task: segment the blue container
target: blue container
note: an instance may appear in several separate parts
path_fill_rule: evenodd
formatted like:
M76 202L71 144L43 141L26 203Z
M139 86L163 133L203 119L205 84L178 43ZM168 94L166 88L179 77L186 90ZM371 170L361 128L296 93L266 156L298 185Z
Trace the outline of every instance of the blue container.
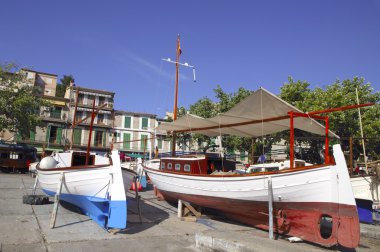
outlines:
M372 224L373 222L373 213L372 215L373 210L372 206L373 202L369 200L359 199L355 199L357 207L359 217L359 221L364 223L368 223Z

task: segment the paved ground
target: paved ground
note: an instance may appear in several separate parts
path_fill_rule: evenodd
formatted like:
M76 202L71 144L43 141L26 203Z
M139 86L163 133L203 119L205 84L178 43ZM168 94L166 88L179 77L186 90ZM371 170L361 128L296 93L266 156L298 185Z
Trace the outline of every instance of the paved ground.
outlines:
M129 202L128 217L128 228L116 234L109 233L101 228L86 216L79 213L69 206L59 206L56 228L50 230L49 223L53 204L37 206L26 205L22 204L22 196L31 190L34 181L28 174L8 174L0 173L0 252L17 251L89 251L93 252L100 251L200 251L326 251L343 250L339 248L327 249L307 243L290 243L282 238L272 241L268 239L268 233L260 230L229 222L225 220L206 217L195 222L187 222L178 220L176 206L171 206L165 202L156 200L151 189L141 194L142 223L140 223L136 203L132 198ZM362 225L361 245L355 251L380 251L380 226L374 226ZM132 193L127 196L134 198Z

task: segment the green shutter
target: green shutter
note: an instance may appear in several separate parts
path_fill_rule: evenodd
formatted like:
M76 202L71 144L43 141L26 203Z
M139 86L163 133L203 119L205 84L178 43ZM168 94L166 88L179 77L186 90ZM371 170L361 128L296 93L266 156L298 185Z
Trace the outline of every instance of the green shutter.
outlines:
M98 131L93 130L92 134L93 140L93 145L96 146L96 132Z
M158 139L158 149L162 149L162 139Z
M131 117L127 117L126 115L124 122L124 128L131 128Z
M142 118L142 129L147 129L148 127L148 118Z
M73 144L80 145L81 145L81 139L82 129L81 129L77 128L79 129L74 129Z
M49 126L51 125L47 126L46 133L46 142L49 143L50 137L50 133L51 127Z
M35 133L36 132L30 131L30 135L29 140L31 141L35 141Z
M106 131L103 131L103 137L102 135L103 141L103 147L106 147Z
M131 138L131 135L128 133L124 133L123 136L123 149L130 149L130 142L129 142Z
M148 137L147 135L141 135L141 151L144 151L146 147L145 144L145 139L149 138Z
M61 144L62 132L62 128L57 128L57 143L60 144Z

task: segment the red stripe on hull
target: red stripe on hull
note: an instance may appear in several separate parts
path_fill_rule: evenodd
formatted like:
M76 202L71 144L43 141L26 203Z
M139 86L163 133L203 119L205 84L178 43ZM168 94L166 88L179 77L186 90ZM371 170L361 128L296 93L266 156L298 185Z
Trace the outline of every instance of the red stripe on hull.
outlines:
M346 205L341 205L334 203L324 203L316 202L312 203L298 202L273 202L274 228L274 232L284 235L295 236L311 242L330 247L337 244L349 248L356 248L359 244L360 234L359 221L356 206ZM196 195L180 194L173 192L158 190L167 201L175 201L179 199L201 206L219 210L223 213L230 219L252 226L262 229L268 230L269 221L268 210L268 203L257 201L256 202ZM323 238L320 231L320 220L322 216L328 216L332 218L332 231L330 237Z

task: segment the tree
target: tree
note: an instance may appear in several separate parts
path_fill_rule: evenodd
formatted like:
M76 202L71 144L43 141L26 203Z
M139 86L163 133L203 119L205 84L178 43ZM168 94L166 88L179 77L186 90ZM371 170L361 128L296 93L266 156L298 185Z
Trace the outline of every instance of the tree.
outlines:
M217 102L213 102L210 98L204 97L196 102L196 103L190 106L190 113L204 118L210 118L216 116L218 113L222 113L227 111L249 95L252 92L243 88L239 88L237 92L233 93L228 93L224 92L222 88L218 85L214 90L215 96L217 98ZM250 140L247 138L242 138L234 136L224 136L222 142L223 147L227 149L228 152L232 152L235 150L245 151L245 143ZM200 134L194 134L193 139L197 142L199 147L201 147L202 152L206 152L209 148L215 145L214 139L204 135Z
M64 97L66 90L67 87L70 86L70 83L74 83L74 77L71 75L63 75L63 78L60 79L60 83L57 84L56 91L56 96L59 97Z
M310 84L304 81L295 81L289 76L289 83L285 83L281 88L280 97L291 104L306 112L311 111L357 104L356 97L356 90L357 88L360 103L368 103L372 102L377 103L380 101L380 92L375 92L370 83L365 83L364 78L355 77L351 80L337 80L324 88L320 88L310 89ZM330 129L342 138L342 145L347 148L348 144L347 137L360 137L360 133L358 113L356 109L339 112L329 113L329 125ZM380 156L380 144L378 140L380 133L380 110L378 105L375 106L361 109L364 135L368 139L367 143L369 152L372 156ZM362 149L359 141L355 141L354 146L354 154L355 158L359 155ZM314 140L310 145L316 149L321 149L322 143L316 144ZM298 132L297 135L307 136L304 132Z
M48 107L49 103L41 99L41 91L39 88L28 85L25 76L15 64L5 64L0 66L0 131L7 130L15 133L24 138L29 138L30 132L35 130L36 126L41 126L41 120L39 115L41 107Z

